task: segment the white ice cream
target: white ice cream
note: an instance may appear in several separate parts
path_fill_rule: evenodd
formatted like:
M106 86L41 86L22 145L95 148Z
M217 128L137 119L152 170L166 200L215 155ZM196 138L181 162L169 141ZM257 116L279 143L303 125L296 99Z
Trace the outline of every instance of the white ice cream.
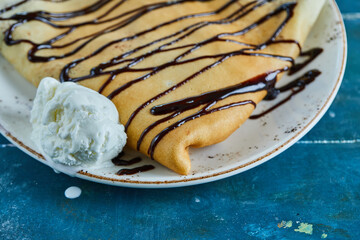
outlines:
M102 95L88 88L70 82L64 83L60 83L56 80L52 78L45 78L41 82L38 88L31 114L31 121L33 128L32 139L44 154L55 162L71 166L76 166L83 165L88 166L92 165L107 166L111 163L111 159L117 156L122 150L126 142L127 137L124 131L124 126L119 123L119 119L118 112L114 104L108 99Z

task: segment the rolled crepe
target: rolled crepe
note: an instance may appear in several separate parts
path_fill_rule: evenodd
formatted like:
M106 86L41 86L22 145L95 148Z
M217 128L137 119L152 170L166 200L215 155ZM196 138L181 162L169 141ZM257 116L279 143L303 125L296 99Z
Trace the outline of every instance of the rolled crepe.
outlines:
M0 3L0 50L3 56L28 80L37 86L42 78L51 76L62 81L73 81L100 92L111 99L117 107L121 123L126 125L129 146L151 157L165 166L180 174L188 174L191 164L188 151L189 147L203 147L221 142L234 132L251 114L257 104L266 96L267 92L290 66L300 52L300 48L318 17L325 0L215 0L180 0L176 1L142 0L93 0L89 1L77 0L60 1L26 0L16 2L5 0Z

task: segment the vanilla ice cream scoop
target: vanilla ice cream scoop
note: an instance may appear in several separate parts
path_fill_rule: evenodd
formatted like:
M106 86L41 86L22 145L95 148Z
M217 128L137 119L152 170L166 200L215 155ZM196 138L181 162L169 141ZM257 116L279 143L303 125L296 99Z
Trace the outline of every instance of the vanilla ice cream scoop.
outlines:
M31 121L33 129L31 138L37 145L44 154L55 162L71 166L75 166L84 165L88 166L93 165L108 166L111 162L110 160L118 155L122 150L126 142L127 137L123 126L119 122L118 112L115 106L109 99L95 91L71 82L61 83L52 78L44 78L39 84L31 114Z

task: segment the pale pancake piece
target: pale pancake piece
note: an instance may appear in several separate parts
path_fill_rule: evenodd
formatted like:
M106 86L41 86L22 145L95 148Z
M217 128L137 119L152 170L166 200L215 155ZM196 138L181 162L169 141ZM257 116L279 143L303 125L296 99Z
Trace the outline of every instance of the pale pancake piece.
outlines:
M63 81L75 81L110 97L118 109L121 122L127 126L128 141L127 145L147 155L151 155L158 162L180 174L188 174L191 167L188 151L188 147L202 147L221 142L234 132L251 114L255 105L265 97L267 90L221 96L214 93L246 82L250 79L255 79L276 73L278 79L299 53L297 42L302 45L316 20L326 0L295 0L252 1L246 0L230 1L222 0L204 1L104 0L73 0L56 2L37 0L27 0L16 3L4 0L0 4L0 26L0 50L4 57L28 80L37 86L42 78L50 76ZM152 111L153 107L174 102L180 101L172 110L156 116ZM180 100L213 95L200 104L185 103ZM188 109L180 109L186 105Z

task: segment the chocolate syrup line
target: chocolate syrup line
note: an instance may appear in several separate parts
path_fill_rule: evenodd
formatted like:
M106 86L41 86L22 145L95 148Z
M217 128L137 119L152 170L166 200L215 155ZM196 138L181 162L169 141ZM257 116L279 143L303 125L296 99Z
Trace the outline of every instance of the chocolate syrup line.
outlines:
M115 19L112 18L104 21L99 21L115 10L127 0L121 0L120 2L113 6L103 14L91 21L81 22L76 24L66 25L67 24L62 25L56 24L50 21L59 22L69 20L69 19L90 14L99 10L107 5L113 1L110 0L101 0L90 6L84 9L73 12L65 13L51 13L42 11L40 12L35 12L37 15L33 14L33 19L26 18L27 21L32 20L40 21L49 25L56 28L67 28L78 27L86 25L100 24L109 22ZM13 20L17 20L19 17L15 15L11 17Z
M128 166L139 163L142 159L140 157L136 157L130 160L123 160L122 158L125 154L124 152L120 152L118 156L113 159L112 158L112 163L116 166ZM151 170L155 168L154 166L150 165L146 165L142 166L130 169L121 169L115 174L120 175L130 175L134 174Z
M82 9L70 12L62 13L52 13L44 11L42 11L32 12L31 17L34 17L34 19L39 19L40 21L44 20L61 21L67 20L72 18L86 15L95 12L105 6L112 1L110 0L98 0L98 1L91 5ZM19 14L21 15L16 15L12 16L13 20L18 20L15 18L19 17L19 19L22 19L29 20L29 15L25 14L26 15Z
M141 162L142 159L140 157L136 157L129 160L124 160L118 157L117 157L113 159L112 158L112 163L116 166L128 166Z
M316 58L323 52L323 49L321 48L314 48L307 51L299 53L301 57L305 57L304 56L308 57L308 59L302 63L297 64L293 65L289 71L288 75L292 75L298 72L308 65L310 63Z
M6 18L2 18L2 20L13 20L22 21L26 22L34 20L43 22L57 28L79 26L81 26L77 24L73 25L56 25L50 21L64 21L73 18L86 15L97 11L108 4L113 1L109 0L99 0L92 5L91 5L82 9L70 12L62 13L52 13L44 11L40 11L28 12L18 13ZM123 3L126 0L122 0L121 2L116 5L110 10L105 13L95 20L93 21L81 23L79 24L87 24L94 23L95 21L104 17L112 11L113 11L116 6ZM26 0L20 3L28 2L30 0ZM13 10L16 7L12 7ZM1 14L1 9L0 12Z
M181 112L177 111L170 115L161 119L156 121L147 127L141 134L137 142L137 150L140 150L141 144L146 135L154 128L160 124L161 124L172 119L181 114Z
M84 25L93 23L109 14L114 9L111 9L106 13L101 16L95 20L90 22L86 22L78 24L72 25L58 25L51 22L52 21L63 21L80 16L83 16L94 12L100 9L104 6L108 4L112 0L99 0L99 1L90 6L83 9L71 12L65 13L51 13L44 11L25 12L21 13L15 14L7 18L0 18L0 20L14 20L19 22L17 23L25 23L31 21L40 21L49 25L56 28L64 28ZM123 0L117 5L121 5L124 0ZM30 0L25 0L22 4L27 2ZM13 10L16 7L12 7ZM0 12L1 15L1 9Z
M294 96L304 90L306 86L314 81L321 73L319 70L314 69L307 72L302 76L292 81L284 86L277 89L275 87L277 93L282 93L290 90L293 92L284 99L282 100L278 103L270 108L259 114L253 115L249 118L252 119L257 119L263 116L276 109L282 105L287 102ZM274 99L273 96L272 99Z
M129 160L123 160L122 158L125 154L124 152L120 152L116 157L112 159L112 163L116 166L127 166L132 165L138 163L142 160L140 157L136 157Z
M3 8L5 9L0 9L0 14L2 14L6 12L10 11L21 5L22 5L28 1L29 0L23 0L19 2L9 6L10 7Z
M131 175L143 172L149 171L154 169L155 167L152 165L145 165L143 166L131 169L122 169L117 172L116 175Z

